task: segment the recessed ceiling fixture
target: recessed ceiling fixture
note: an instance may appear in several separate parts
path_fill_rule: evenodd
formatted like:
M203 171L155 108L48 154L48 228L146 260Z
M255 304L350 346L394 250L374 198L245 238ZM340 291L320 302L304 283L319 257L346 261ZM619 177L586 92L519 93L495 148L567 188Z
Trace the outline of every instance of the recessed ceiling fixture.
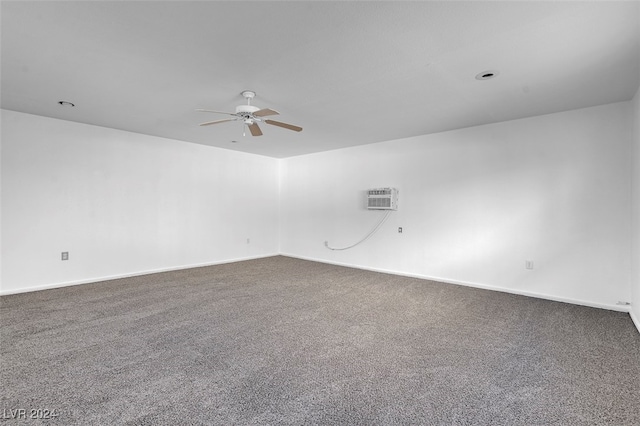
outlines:
M58 101L58 104L65 107L75 107L75 104L72 103L67 101Z
M495 70L489 70L479 73L474 77L478 80L486 80L491 79L499 75L499 72Z

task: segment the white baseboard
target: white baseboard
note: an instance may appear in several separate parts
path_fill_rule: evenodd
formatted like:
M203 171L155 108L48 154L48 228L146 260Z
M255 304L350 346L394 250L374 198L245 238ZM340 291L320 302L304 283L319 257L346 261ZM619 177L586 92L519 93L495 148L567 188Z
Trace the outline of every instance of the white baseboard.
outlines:
M639 333L640 333L640 318L637 317L633 309L629 309L629 314L631 318Z
M194 264L175 266L150 270L106 276L90 278L81 280L42 285L28 287L12 290L0 290L0 296L30 292L79 285L124 278L173 271L231 263L248 260L270 257L280 255L277 253L229 259L217 261Z
M532 292L506 288L492 285L456 280L446 278L409 273L399 271L368 267L364 266L313 258L285 253L279 253L283 256L324 263L377 272L422 279L483 289L526 296L566 303L584 306L622 312L630 312L629 306L625 306L599 303L577 299L566 298L542 293Z

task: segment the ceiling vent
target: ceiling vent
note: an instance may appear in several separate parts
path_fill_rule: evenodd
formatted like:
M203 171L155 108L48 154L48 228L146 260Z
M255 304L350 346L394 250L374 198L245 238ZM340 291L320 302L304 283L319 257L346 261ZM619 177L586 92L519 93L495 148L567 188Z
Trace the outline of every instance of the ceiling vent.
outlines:
M489 70L479 73L474 77L478 80L486 80L494 78L499 75L499 72L495 70Z

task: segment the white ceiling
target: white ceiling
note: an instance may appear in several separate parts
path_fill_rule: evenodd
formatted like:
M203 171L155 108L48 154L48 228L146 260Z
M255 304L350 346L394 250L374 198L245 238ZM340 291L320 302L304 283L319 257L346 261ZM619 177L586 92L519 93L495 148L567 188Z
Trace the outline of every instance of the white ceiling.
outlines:
M506 2L488 1L450 2L205 2L109 2L1 1L1 108L281 158L632 99L640 83L640 3L636 1ZM275 109L282 114L274 119L304 127L301 133L261 124L264 137L243 137L240 122L201 127L199 123L226 117L194 111L198 107L232 112L244 101L239 92L248 89L258 93L253 105ZM484 70L499 70L500 76L480 82L473 77ZM73 101L75 108L63 108L56 103L61 100Z

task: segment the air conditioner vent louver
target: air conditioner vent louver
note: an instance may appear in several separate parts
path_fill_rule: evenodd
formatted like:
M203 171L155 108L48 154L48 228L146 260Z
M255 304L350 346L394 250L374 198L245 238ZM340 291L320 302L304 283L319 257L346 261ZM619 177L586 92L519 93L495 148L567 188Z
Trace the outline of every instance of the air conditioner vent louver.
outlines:
M398 196L398 190L394 188L377 188L368 190L367 201L367 208L375 210L397 210Z

